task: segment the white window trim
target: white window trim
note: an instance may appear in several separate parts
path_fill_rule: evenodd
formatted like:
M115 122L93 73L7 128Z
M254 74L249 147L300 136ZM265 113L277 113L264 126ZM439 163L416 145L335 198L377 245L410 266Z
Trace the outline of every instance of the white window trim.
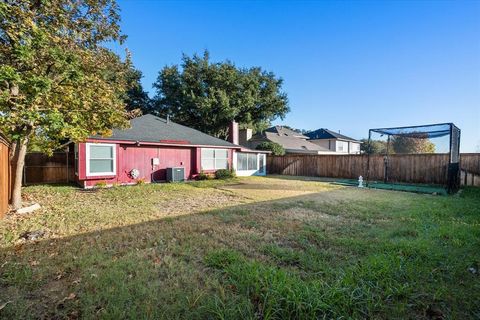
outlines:
M238 154L250 154L252 153L240 152L235 152L234 155L234 166L235 170L239 176L248 176L257 175L262 176L266 175L266 166L267 168L266 159L266 154L262 153L256 153L256 161L257 165L255 170L243 170L239 169L238 164ZM260 161L263 156L264 162L264 166L262 171L260 168ZM248 168L248 164L247 162L247 166Z
M236 165L237 171L242 171L249 172L253 171L254 172L259 171L259 164L260 160L259 158L259 154L255 153L239 152L238 151L236 159L237 163ZM240 169L238 165L238 155L240 154L244 155L243 154L247 155L247 169ZM248 156L250 155L254 155L256 159L256 168L254 169L248 169L248 163L249 165Z
M259 174L265 175L266 173L266 154L260 153L259 153L257 155L257 166L258 170L257 170ZM260 163L261 158L263 158L264 166L263 165L263 170L261 170Z
M116 164L117 160L116 155L116 144L94 143L86 143L86 176L90 177L93 176L115 176L116 174ZM113 171L111 172L97 172L91 173L90 170L90 146L100 146L98 145L104 146L108 146L112 147L113 153Z
M217 150L220 151L225 151L228 153L227 154L226 158L219 158L217 159L227 160L227 170L229 166L228 159L229 161L229 153L228 155L229 150L228 149L214 148L201 148L200 154L201 158L200 161L201 169L204 170L215 170L226 169L224 168L217 168L216 163L215 151ZM204 168L202 163L204 159L203 156L203 150L213 150L214 152L214 157L212 158L204 158L206 159L213 160L214 168Z

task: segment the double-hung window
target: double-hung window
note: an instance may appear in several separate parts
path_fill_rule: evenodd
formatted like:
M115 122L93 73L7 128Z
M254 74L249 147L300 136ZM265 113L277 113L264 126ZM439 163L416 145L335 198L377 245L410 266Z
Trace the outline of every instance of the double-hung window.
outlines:
M115 175L116 171L116 151L115 144L100 144L86 143L86 162L87 176Z
M209 170L228 169L228 149L219 149L201 148L201 164L202 170Z

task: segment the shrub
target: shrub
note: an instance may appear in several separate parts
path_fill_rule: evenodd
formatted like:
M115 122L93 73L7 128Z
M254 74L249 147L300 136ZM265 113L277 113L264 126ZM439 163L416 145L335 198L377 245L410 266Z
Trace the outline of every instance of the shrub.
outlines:
M215 175L216 179L227 179L235 177L235 173L233 170L227 169L220 169L215 172Z
M280 144L273 142L262 142L255 148L258 150L272 151L272 155L281 156L281 155L285 155L285 149Z
M211 179L211 176L202 171L198 174L197 179L198 180L207 180Z

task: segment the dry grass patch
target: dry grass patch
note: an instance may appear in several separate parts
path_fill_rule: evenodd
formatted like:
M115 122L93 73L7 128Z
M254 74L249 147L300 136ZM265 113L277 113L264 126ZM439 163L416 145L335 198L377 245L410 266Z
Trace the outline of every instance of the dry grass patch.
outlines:
M346 318L406 318L429 319L428 310L438 309L445 318L468 319L480 314L476 294L480 289L479 277L467 270L478 268L480 239L480 193L475 189L468 189L459 197L438 197L404 193L340 187L321 182L279 177L250 177L225 181L121 187L88 192L69 186L39 186L26 188L26 196L41 203L43 209L30 216L6 218L0 222L0 306L9 301L0 312L0 318L182 318L219 319ZM39 241L18 241L23 232L38 229L47 231Z

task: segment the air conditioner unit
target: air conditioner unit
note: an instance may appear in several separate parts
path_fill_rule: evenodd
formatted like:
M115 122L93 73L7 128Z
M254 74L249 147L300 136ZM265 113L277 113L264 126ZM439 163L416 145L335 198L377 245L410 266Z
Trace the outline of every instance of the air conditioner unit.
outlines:
M182 167L172 167L166 169L166 178L167 182L180 182L185 180L184 170L186 170Z

